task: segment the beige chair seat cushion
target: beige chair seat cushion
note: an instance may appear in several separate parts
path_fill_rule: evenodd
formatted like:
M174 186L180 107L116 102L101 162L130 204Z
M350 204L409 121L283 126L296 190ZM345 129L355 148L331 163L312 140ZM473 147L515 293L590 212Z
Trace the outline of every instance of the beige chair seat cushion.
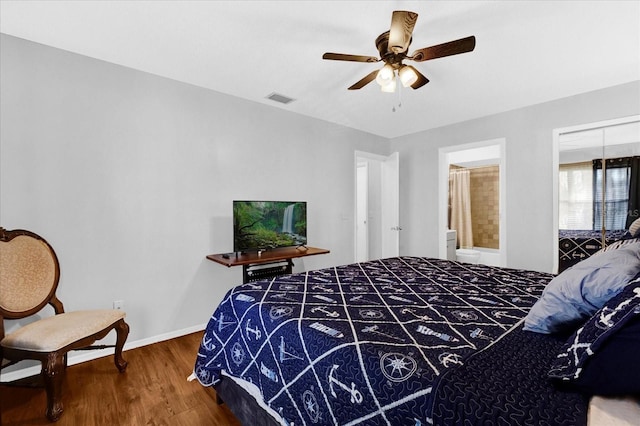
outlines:
M99 332L107 328L125 316L125 312L118 310L88 310L65 313L45 318L24 326L6 336L0 343L1 347L38 352L51 352L56 351L72 343Z

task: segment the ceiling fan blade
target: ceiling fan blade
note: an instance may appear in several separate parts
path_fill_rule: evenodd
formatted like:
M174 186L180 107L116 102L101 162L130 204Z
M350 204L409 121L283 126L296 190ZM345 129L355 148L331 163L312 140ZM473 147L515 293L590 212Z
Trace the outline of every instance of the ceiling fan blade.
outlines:
M375 80L376 76L379 71L380 70L374 70L366 76L348 88L348 90L355 90L359 89L363 87L372 81Z
M335 53L326 52L328 53L324 53L322 58L326 60L354 61L355 62L367 62L371 63L380 61L380 59L376 57L371 56L355 55Z
M407 51L412 38L412 34L418 15L417 13L406 11L393 11L388 44L388 52L401 53Z
M471 36L465 38L421 49L415 51L410 59L419 62L468 52L473 51L476 43L475 36Z
M411 86L414 90L419 88L423 86L429 82L429 80L421 73L414 67L409 65L405 66L410 68L414 71L418 78Z

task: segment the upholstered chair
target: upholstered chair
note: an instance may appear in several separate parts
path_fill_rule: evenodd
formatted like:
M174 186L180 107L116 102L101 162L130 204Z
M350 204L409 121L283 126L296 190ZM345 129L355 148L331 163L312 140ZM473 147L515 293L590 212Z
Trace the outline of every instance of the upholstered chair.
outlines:
M63 303L55 296L60 274L58 259L52 247L41 236L25 230L6 230L0 227L0 359L5 367L22 360L36 360L42 363L41 375L47 392L46 415L50 421L57 421L63 412L62 395L62 384L67 362L67 353L72 350L104 348L108 346L91 346L95 341L103 338L112 330L116 330L115 364L120 373L125 371L127 363L122 356L122 350L129 331L129 325L124 321L125 313L119 310L87 310L64 313ZM28 323L5 335L4 319L21 319L33 316L34 321ZM36 316L49 303L56 314L40 318Z

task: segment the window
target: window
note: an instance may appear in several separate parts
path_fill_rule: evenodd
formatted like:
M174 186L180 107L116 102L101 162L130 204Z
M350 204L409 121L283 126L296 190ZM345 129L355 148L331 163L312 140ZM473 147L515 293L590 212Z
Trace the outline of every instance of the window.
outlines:
M605 181L603 186L602 160L597 159L590 162L573 163L560 165L559 180L559 228L567 230L602 230L604 218L604 229L613 230L627 229L626 223L629 212L629 200L631 176L631 158L618 158L616 159L607 159L605 163ZM605 195L603 200L603 189Z
M605 179L603 185L603 179L602 160L593 160L594 177L593 186L594 201L593 208L593 229L602 229L604 220L604 227L608 230L617 230L626 229L627 218L629 211L629 190L631 178L631 164L632 158L627 157L605 160ZM605 193L603 198L603 188Z
M567 230L581 230L592 229L593 223L593 167L591 162L579 162L581 163L564 164L560 165L559 180L559 228Z

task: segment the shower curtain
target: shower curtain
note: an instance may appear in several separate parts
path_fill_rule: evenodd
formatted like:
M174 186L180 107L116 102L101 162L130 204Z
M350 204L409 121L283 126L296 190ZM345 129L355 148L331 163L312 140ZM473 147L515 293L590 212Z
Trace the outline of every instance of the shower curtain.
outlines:
M473 248L473 239L471 215L470 180L470 172L466 169L451 169L449 175L449 204L450 208L449 229L453 229L457 230L458 244L460 248Z

